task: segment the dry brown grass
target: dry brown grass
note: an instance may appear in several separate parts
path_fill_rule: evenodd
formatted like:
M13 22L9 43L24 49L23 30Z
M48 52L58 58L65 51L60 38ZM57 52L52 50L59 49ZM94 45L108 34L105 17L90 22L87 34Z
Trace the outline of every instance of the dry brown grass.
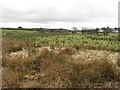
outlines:
M66 47L62 49L59 51L59 54L64 55L73 55L71 54L75 53L73 49L74 48L68 47Z
M98 61L96 60L94 61L88 61L87 63L83 63L76 65L75 64L74 70L75 68L75 73L72 77L71 83L72 82L74 83L74 87L88 87L93 88L98 87L96 88L101 87L106 88L106 87L110 88L114 86L111 86L115 84L114 88L115 87L118 87L117 84L119 76L117 70L116 66L109 62L105 60ZM110 84L112 85L110 86L104 84L106 83L110 83L108 82L114 82Z
M32 49L33 47L34 49L35 43L34 41L25 41L13 40L7 39L3 39L2 42L2 51L3 55L6 53L16 52L17 51L21 51L23 47L24 48L25 48L29 50L30 52Z
M2 42L2 52L3 54L17 51L22 50L22 43L19 41L14 41L7 39L3 39Z
M15 72L14 73L11 69L7 68L3 68L3 71L2 76L3 74L2 79L2 87L5 88L10 88L13 87L11 88L19 87L21 85L20 82L21 73L17 71Z
M10 54L9 50L11 50L12 45L16 44L10 41L7 42L7 41L2 44L8 43L6 44L11 44L3 48L7 47L7 50L3 49L4 52L2 60L3 62L3 87L38 87L47 88L45 87L54 88L73 88L71 87L80 88L88 88L86 87L92 88L96 87L107 88L105 87L112 88L117 87L117 84L115 84L119 81L119 77L118 70L116 67L116 65L111 62L108 61L106 57L100 60L86 60L86 62L81 61L80 63L72 63L74 62L74 58L71 57L76 51L81 50L80 47L76 46L72 47L67 47L63 49L60 50L59 53L55 53L54 51L50 51L50 50L46 48L42 48L39 54L37 56L36 50L33 48L34 44L32 44L26 48L28 50L29 56L25 58L17 57L12 58L8 55ZM19 41L19 43L17 42L18 45L21 45ZM72 59L68 61L68 59ZM23 46L22 49L24 46L23 44Z

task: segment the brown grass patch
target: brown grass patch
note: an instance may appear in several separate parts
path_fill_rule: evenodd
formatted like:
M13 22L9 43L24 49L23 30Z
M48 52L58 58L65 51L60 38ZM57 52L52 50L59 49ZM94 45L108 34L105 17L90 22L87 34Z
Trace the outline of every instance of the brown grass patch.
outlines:
M64 55L71 55L75 52L74 51L71 47L66 47L62 49L59 51L59 54Z
M55 88L80 88L80 87L84 88L91 87L89 88L100 87L104 88L108 87L112 88L117 86L116 83L117 82L119 81L119 77L118 70L116 67L116 65L111 62L107 61L107 59L105 56L103 59L99 60L98 61L96 57L96 60L86 60L84 63L83 59L80 63L74 63L73 64L74 60L71 55L75 54L81 47L77 46L71 47L64 47L66 48L60 50L59 53L55 53L54 51L50 51L50 50L46 48L42 48L40 52L40 54L36 55L36 51L34 48L34 44L31 44L30 46L22 44L23 42L18 43L17 41L13 43L14 42L9 41L5 41L4 44L8 44L8 48L7 45L3 46L7 48L2 50L4 51L4 52L2 60L3 60L3 87L41 87L46 88L44 87ZM28 49L29 57L23 59L20 57L10 59L12 58L9 56L12 47L19 47L19 44L20 45L24 45L20 47L26 47L27 51ZM67 62L67 59L72 59L68 61L70 62ZM17 51L18 49L14 50ZM18 45L18 46L16 45L17 43ZM110 82L110 86L109 84Z

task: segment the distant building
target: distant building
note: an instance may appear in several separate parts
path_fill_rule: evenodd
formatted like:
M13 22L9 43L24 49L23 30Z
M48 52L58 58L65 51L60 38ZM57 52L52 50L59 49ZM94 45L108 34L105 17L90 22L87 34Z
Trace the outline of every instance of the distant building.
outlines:
M118 31L119 33L118 28L114 28L113 31L113 33L118 33Z
M104 29L99 29L99 32L104 32Z

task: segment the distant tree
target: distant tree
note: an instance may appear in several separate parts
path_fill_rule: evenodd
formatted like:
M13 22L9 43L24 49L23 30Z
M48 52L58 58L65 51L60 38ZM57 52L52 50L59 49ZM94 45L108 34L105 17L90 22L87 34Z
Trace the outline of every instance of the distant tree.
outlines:
M83 26L81 31L83 35L85 32L85 27L84 28Z
M120 33L120 28L118 28L118 32Z
M108 35L110 31L110 28L108 27L104 29L104 36Z
M99 30L99 28L96 28L95 31L96 34L98 34Z
M77 28L78 27L74 27L71 29L73 29L72 33L74 34L75 32L76 34Z
M104 30L106 28L104 27L100 28Z
M119 29L115 27L114 29Z
M23 29L20 25L18 28L19 29Z

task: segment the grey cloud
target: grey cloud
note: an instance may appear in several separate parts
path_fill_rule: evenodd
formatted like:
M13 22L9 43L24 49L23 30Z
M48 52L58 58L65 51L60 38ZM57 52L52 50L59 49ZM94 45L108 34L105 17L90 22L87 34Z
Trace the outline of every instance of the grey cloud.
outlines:
M119 0L118 7L118 27L120 27L120 2Z
M110 20L114 19L114 17L116 13L112 12L113 11L106 9L108 10L101 10L105 8L98 8L98 9L92 6L80 6L81 4L79 5L78 3L78 5L74 7L67 10L64 10L60 11L55 7L47 7L43 9L43 8L34 9L30 10L26 10L20 11L15 9L7 8L4 7L2 11L2 22L24 22L41 23L58 22L81 22L79 23L86 22L90 22L98 20L102 21L106 20L106 19L110 21Z

